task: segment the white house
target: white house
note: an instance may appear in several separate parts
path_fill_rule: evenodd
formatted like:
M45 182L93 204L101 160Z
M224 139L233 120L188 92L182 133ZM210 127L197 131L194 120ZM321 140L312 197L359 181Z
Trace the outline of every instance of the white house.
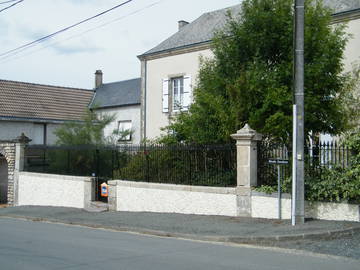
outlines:
M115 117L114 121L104 128L104 136L107 137L112 136L114 131L125 132L123 131L128 131L128 135L124 136L115 136L114 138L120 143L125 143L140 144L140 92L141 80L140 78L103 84L103 75L100 69L95 74L95 95L93 100L91 106L97 113L102 114L114 115Z
M227 12L229 11L236 16L241 11L241 4L235 6L203 14L197 19L191 23L183 21L178 22L179 27L178 32L148 51L138 57L141 63L141 138L154 139L162 134L161 128L168 125L170 117L175 114L180 110L186 111L192 100L192 91L197 79L201 57L211 57L212 53L210 49L211 41L215 31L225 25L227 18ZM359 60L360 52L358 48L360 43L360 0L349 1L341 0L325 0L325 4L334 10L333 19L333 23L337 23L348 22L348 32L352 34L352 37L348 44L346 49L344 62L346 71L351 71L353 61Z

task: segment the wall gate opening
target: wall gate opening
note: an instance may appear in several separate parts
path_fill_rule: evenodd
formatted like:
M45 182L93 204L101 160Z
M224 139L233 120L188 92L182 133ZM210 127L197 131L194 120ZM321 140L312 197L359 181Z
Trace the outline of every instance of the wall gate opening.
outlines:
M0 204L7 204L8 202L8 164L6 159L4 155L0 154Z

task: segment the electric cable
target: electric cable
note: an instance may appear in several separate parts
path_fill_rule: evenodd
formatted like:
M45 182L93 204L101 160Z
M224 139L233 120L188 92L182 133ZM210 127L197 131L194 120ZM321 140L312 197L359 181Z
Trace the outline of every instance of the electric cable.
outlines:
M24 1L25 0L21 0L17 2L12 4L12 5L6 7L2 9L0 9L0 12L2 12L20 3ZM4 1L3 3L5 3Z

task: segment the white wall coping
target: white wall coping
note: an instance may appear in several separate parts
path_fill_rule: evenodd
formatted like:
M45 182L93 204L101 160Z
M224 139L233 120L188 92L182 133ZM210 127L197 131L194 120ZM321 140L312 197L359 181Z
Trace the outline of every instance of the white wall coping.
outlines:
M207 193L224 194L229 194L236 195L236 188L213 187L201 186L180 185L170 184L154 183L142 182L128 181L118 180L114 180L112 181L108 181L108 185L139 188L144 188L164 190L174 190L181 191L200 192Z
M25 172L21 171L23 172L19 172L19 176L24 176L37 177L51 179L57 179L71 181L76 181L91 182L92 177L77 176L61 175L54 174L40 173L29 172Z
M268 193L260 192L252 190L251 195L252 193L252 197L253 196L265 197L278 198L278 194L277 192L273 193ZM284 199L291 199L291 194L287 193L281 193L281 198Z

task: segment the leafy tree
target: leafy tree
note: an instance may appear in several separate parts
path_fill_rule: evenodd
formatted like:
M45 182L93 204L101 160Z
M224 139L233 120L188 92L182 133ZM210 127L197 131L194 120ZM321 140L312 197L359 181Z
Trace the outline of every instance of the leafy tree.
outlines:
M82 121L74 121L66 123L55 131L55 135L58 137L57 144L60 145L101 145L106 143L110 138L105 138L103 132L104 128L114 120L114 115L98 115L95 111L87 109Z
M293 0L243 0L241 14L229 14L225 28L217 32L212 42L213 59L202 59L197 85L194 91L194 103L190 108L188 113L180 113L167 128L169 135L163 141L182 141L202 143L223 143L231 140L230 135L247 123L253 128L267 136L283 142L289 142L292 128L293 80ZM322 1L308 0L306 4L305 57L305 134L331 133L337 134L347 128L347 111L343 105L350 87L349 76L343 72L343 52L348 39L344 25L331 25L331 10L323 6Z

